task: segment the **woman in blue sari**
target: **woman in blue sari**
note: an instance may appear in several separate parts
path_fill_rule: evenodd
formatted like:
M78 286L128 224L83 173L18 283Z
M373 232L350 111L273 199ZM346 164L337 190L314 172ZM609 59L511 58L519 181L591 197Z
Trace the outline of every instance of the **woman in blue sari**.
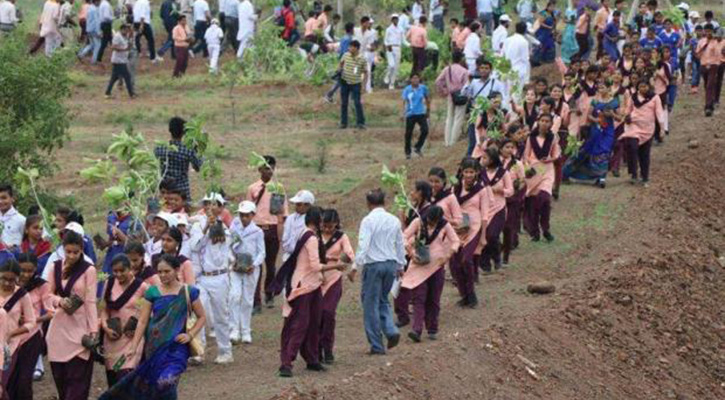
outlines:
M556 3L553 1L549 1L545 10L542 11L539 17L540 19L540 25L535 34L536 39L540 42L540 46L535 50L533 64L537 65L554 62L556 54L556 45L555 38L557 21L556 20L555 9Z
M605 179L608 171L610 157L613 150L615 139L615 119L619 121L623 118L618 114L619 104L619 98L613 95L611 88L611 82L599 82L597 95L592 99L590 116L588 116L590 124L590 131L589 135L576 156L569 158L563 168L563 176L565 180L572 178L578 180L595 180L595 184L602 188L606 186Z
M145 294L132 348L136 349L141 341L145 340L144 349L144 360L138 368L126 376L102 395L99 400L123 399L146 400L177 400L177 388L181 375L186 369L190 351L189 344L204 326L206 319L197 288L181 284L178 279L177 271L180 267L179 259L170 255L162 255L157 268L162 285L150 287ZM187 331L186 323L192 311L198 319L193 327ZM134 354L128 354L125 358L131 358Z

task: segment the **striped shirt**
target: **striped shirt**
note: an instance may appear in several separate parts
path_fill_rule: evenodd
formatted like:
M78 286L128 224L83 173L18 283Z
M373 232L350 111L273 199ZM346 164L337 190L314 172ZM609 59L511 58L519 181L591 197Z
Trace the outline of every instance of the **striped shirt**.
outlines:
M353 56L349 51L342 58L343 65L342 78L347 84L360 84L362 81L362 77L365 72L367 67L367 63L364 57L359 54L357 56Z

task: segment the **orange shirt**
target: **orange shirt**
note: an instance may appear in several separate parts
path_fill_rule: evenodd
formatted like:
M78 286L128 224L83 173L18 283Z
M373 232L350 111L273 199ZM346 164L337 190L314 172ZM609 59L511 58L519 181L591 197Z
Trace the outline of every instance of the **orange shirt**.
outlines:
M328 19L326 14L322 13L323 14L320 14L316 20L316 25L315 29L320 30L324 30L325 28L328 24Z
M26 293L14 305L7 314L7 324L1 327L9 332L12 332L22 327L26 328L29 331L33 331L36 326L36 315L33 306L32 298ZM24 335L19 335L8 339L8 343L11 354L15 352L19 346L23 344L20 340L29 338ZM16 289L13 293L4 298L0 297L0 305L4 305L13 295L19 288ZM19 323L22 321L22 325Z
M253 222L259 226L276 225L278 224L278 220L277 216L270 213L270 209L271 193L265 189L261 199L258 198L264 184L261 179L258 181L249 186L246 195L246 200L256 203L257 209ZM285 201L282 216L288 216L288 205Z
M332 247L326 251L326 260L328 264L333 265L338 263L343 253L352 261L354 261L354 251L349 238L345 233ZM322 294L324 295L335 283L341 279L343 272L338 270L329 270L323 273L323 277Z
M409 30L407 36L408 40L412 47L421 48L425 48L427 44L427 31L424 27L420 26L412 26Z
M722 43L725 43L725 42L719 42L714 38L709 40L707 39L701 39L698 44L696 52L700 55L700 59L701 65L705 66L714 65L719 65L720 61L722 57Z
M177 24L174 28L172 32L172 36L174 41L174 46L179 47L188 47L189 43L187 42L188 34L186 28L181 25Z

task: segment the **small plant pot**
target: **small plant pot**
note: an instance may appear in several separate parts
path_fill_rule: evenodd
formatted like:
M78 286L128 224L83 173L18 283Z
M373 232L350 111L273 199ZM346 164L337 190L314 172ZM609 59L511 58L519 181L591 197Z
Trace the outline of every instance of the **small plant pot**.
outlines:
M431 262L431 258L430 249L428 245L418 244L415 248L415 262L420 265L426 265Z
M128 320L123 328L123 332L126 333L131 332L135 332L136 329L138 324L138 320L136 317L132 316Z
M273 215L281 215L284 209L285 197L283 194L272 194L270 200L270 213Z
M114 318L109 318L106 323L109 329L110 329L119 335L123 334L122 333L122 329L121 322L120 318L116 317L112 317Z
M534 177L537 173L536 169L532 168L526 171L525 172L525 177L530 179L530 178Z
M234 265L232 269L235 272L241 273L245 273L249 271L251 264L252 266L253 259L252 255L247 253L241 253L236 255Z
M69 309L65 310L68 315L73 315L84 303L83 299L79 296L76 294L72 294L69 298L71 305Z
M469 230L470 230L470 218L469 214L463 212L462 216L462 220L461 224L459 228L460 230L465 232Z
M346 253L342 253L340 257L340 262L347 264L351 262L352 261L348 256Z

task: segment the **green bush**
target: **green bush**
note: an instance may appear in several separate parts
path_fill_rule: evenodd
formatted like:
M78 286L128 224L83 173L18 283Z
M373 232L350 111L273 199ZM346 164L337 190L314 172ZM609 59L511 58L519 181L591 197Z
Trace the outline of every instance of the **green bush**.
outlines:
M27 56L27 45L18 33L4 38L0 50L0 99L0 157L3 161L0 165L0 182L11 182L19 167L30 169L37 169L41 177L50 175L55 167L52 155L53 151L62 146L67 139L70 120L70 112L63 101L70 95L71 81L68 74L68 68L73 58L69 51L60 50L51 58L41 56L31 57Z

